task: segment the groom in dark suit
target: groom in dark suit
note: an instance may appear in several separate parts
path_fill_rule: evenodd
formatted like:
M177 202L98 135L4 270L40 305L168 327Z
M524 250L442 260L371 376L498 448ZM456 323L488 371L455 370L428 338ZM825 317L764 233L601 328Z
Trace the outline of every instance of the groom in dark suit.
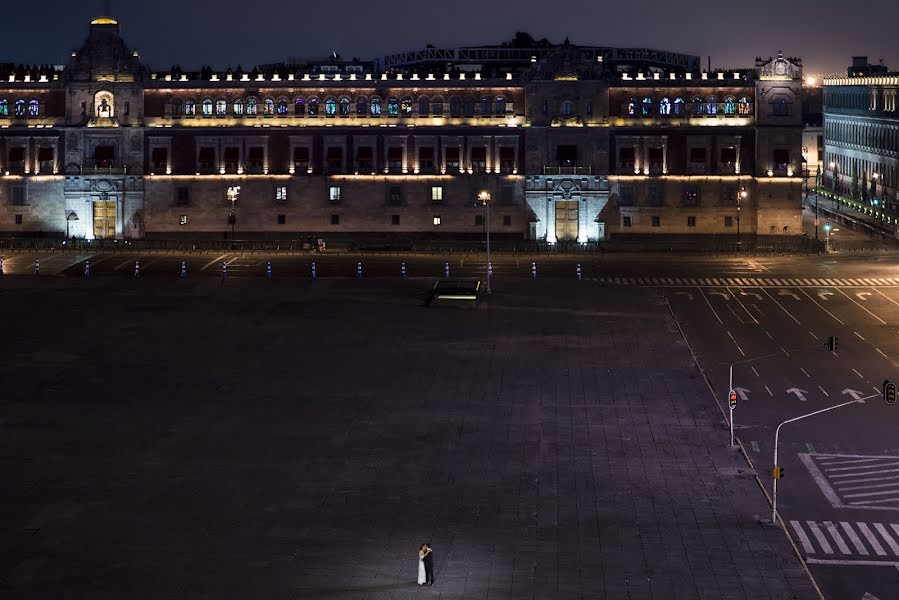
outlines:
M425 585L432 586L434 582L433 565L433 551L430 544L425 544L425 551L426 553L423 559L424 565L425 567L426 581Z

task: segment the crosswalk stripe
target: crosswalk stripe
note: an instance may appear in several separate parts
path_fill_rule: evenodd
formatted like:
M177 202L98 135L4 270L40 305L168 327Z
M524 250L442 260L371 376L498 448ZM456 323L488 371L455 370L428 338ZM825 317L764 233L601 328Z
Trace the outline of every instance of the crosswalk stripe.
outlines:
M832 465L840 465L855 464L869 462L883 462L883 457L874 457L859 459L854 459L846 461L842 460L835 461L834 459L840 457L827 457L823 458L819 458L819 460L827 471L830 471Z
M865 523L859 522L857 524L858 528L865 537L878 556L885 556L886 553L874 534L870 530Z
M884 469L886 470L875 471L871 471L863 474L866 476L871 475L875 475L887 473L894 473L899 472L899 469ZM843 473L830 476L834 479L836 478L851 477L856 476L856 473Z
M841 471L853 471L858 472L862 469L868 469L884 467L894 467L899 466L899 462L885 463L881 461L876 464L857 464L854 466L838 466L832 468L828 465L825 469L828 474ZM830 464L842 465L848 463L832 463ZM861 475L865 475L867 473L858 473Z
M810 540L801 525L798 521L793 520L790 523L800 542L806 554L814 554L815 550Z
M858 553L865 556L869 555L869 552L851 526L848 522L841 522L840 524L847 536L850 540Z
M840 279L838 280L837 280L841 286L850 286L851 284L848 280Z
M889 283L887 280L883 279L878 279L875 281L877 281L879 285L889 285Z
M896 542L890 535L884 526L880 523L873 523L874 527L881 535L881 536L887 544L894 555L899 556L899 546Z
M869 279L864 279L862 280L865 284L870 285L878 285L873 280Z
M803 279L802 281L804 285L808 286L809 285L813 285L812 281L808 279Z
M834 554L833 548L830 545L823 533L814 521L807 521L806 523L820 546L826 554Z
M815 285L820 286L827 285L825 282L825 280L819 279L814 279Z
M673 285L674 283L673 279L669 278L666 278L665 280L667 285Z
M739 279L740 284L744 286L751 286L751 280L747 279Z
M851 554L850 550L839 533L836 526L830 521L823 522L823 524L834 541L842 554L847 555Z
M894 477L877 478L873 478L869 481L884 482L890 482L888 483L867 483L860 485L846 485L838 484L837 487L840 492L862 489L867 489L891 487L895 487L899 486L899 476L892 476ZM855 481L847 481L846 483L855 484L866 480L857 480Z
M895 495L897 492L896 485L892 484L893 489L888 490L884 491L870 492L857 493L849 494L844 494L844 498L848 499L853 498L880 496L891 495Z
M861 281L856 279L850 279L849 281L854 285L862 285Z

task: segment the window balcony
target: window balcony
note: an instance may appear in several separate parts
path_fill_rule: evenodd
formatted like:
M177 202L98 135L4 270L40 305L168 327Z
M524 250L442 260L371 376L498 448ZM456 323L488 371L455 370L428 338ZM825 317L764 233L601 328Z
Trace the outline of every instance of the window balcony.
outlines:
M689 162L687 170L688 174L693 175L703 175L707 174L707 166L705 162Z
M127 175L127 167L99 165L93 166L81 166L81 175Z
M592 175L592 167L588 166L544 166L544 175ZM633 172L633 166L630 171Z

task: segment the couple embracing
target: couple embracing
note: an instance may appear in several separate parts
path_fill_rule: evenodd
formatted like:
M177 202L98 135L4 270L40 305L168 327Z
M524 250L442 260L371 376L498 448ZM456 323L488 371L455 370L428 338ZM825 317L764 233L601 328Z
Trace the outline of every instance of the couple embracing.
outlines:
M433 571L433 552L429 544L422 544L419 549L418 555L419 559L418 568L418 585L425 585L429 586L433 585L434 580Z

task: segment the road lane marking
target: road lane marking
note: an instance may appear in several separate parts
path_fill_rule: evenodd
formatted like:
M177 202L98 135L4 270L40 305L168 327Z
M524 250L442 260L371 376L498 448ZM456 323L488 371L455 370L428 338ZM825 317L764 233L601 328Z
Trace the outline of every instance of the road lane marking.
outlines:
M770 389L769 389L767 385L765 385L765 388L769 395L769 396L773 397L774 396Z
M892 480L888 483L875 483L859 485L853 485L849 486L841 485L837 486L840 492L857 490L862 489L874 489L890 487L896 487L899 483L899 476L893 476L895 477L876 478L875 481L879 481Z
M773 301L792 319L798 324L801 325L802 323L794 316L781 305L781 303L776 300L766 289L762 291Z
M798 521L789 521L806 554L814 554L815 550L804 530Z
M853 471L857 472L859 469L874 468L881 465L869 465L857 464L854 466L837 466L831 467L830 464L843 465L848 463L829 463L825 466L825 470L828 474L830 473L844 471ZM899 466L899 461L894 463L881 464L884 466ZM882 463L884 461L878 461Z
M757 453L760 453L760 449L759 445L757 441L751 441L751 446L753 451Z
M848 522L840 522L840 524L852 544L860 555L868 556L869 552L851 526Z
M809 452L814 454L815 453L815 449L814 447L811 443L807 443L805 444Z
M829 395L827 391L822 387L820 385L818 386L822 393L827 397L829 397Z
M758 372L754 366L751 366L751 369L757 378L760 377L760 376Z
M840 457L818 457L818 461L824 465L826 470L831 470L831 465L839 465L856 464L870 462L882 461L882 457L873 457L850 460L834 460Z
M875 288L872 288L873 291L882 296L891 302L899 306L899 302L891 298L879 290Z
M886 556L886 552L880 544L876 537L870 530L865 523L860 522L856 524L875 552L879 556Z
M127 266L133 264L137 260L139 260L139 256L135 258L130 258L124 262L115 267L114 266L114 271L119 271L123 269Z
M700 292L705 300L710 309L716 318L720 322L718 323L723 325L723 321L713 307L701 287L696 287Z
M886 358L890 358L887 355L878 348L875 348L876 351Z
M770 332L766 331L765 330L766 335L772 340L774 339L773 335Z
M823 524L829 534L836 544L841 554L848 555L852 553L840 535L835 524L829 521L825 521Z
M800 367L800 370L805 374L807 378L811 378L811 376L804 368Z
M891 489L891 490L864 492L848 494L843 494L844 498L861 498L881 496L893 495L897 494L895 489Z
M210 261L203 266L200 270L203 271L207 270L208 268L217 263L223 259L227 257L227 253L222 255Z
M873 525L876 530L880 533L881 537L887 544L892 552L894 556L899 556L899 546L886 529L881 523L874 523Z
M728 331L727 332L727 333L737 348L741 355L745 357L746 355L745 353L739 345L733 335Z
M814 521L805 521L822 550L827 554L834 554L833 550L823 533Z
M872 505L888 503L899 502L899 497L893 497L880 500L861 501L857 501L853 503L856 507L879 508Z
M864 337L860 335L857 331L852 332L858 337L864 341L865 339Z
M886 322L881 319L881 318L870 311L861 304L855 300L851 298L851 297L841 290L837 289L838 292L845 297L861 308L867 313L873 317L882 324L886 326Z
M865 476L872 475L878 475L888 473L899 473L899 467L894 469L886 469L864 473ZM842 473L844 474L828 475L832 479L848 477L855 477L859 474L855 473Z
M852 368L852 370L859 378L864 379L863 375L860 373L854 368Z

